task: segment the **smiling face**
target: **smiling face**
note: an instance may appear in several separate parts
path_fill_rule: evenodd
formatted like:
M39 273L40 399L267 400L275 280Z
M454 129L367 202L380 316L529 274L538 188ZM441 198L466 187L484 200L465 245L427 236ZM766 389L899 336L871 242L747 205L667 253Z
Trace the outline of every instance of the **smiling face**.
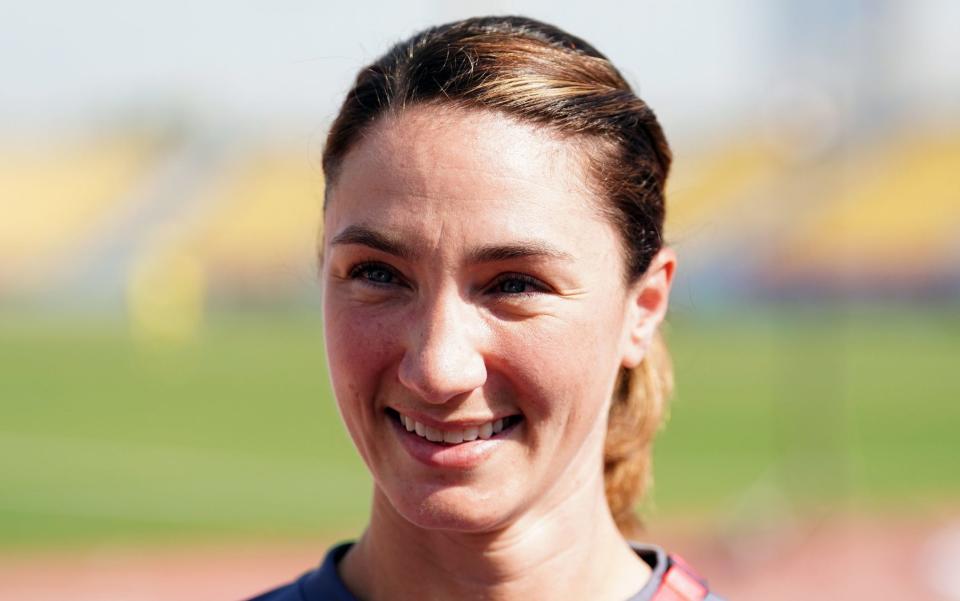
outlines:
M634 328L631 296L624 285L622 254L615 230L600 214L578 154L583 147L491 112L416 106L377 122L347 155L329 191L323 238L323 281L326 348L335 395L345 423L379 490L399 514L420 527L478 532L501 528L520 516L548 509L584 487L602 487L602 454L608 404L619 367L630 360Z

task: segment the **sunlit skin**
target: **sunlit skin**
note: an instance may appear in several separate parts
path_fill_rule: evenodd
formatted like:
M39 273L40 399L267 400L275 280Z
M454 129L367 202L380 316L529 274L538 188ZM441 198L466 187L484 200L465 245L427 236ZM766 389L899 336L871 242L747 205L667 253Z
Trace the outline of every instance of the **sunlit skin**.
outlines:
M363 601L418 599L625 599L639 590L650 571L627 546L610 515L603 494L602 451L609 401L619 368L639 364L665 311L675 261L669 249L659 252L645 276L628 285L623 272L623 251L615 230L603 217L582 160L583 145L487 111L415 107L376 122L347 156L328 192L323 241L324 321L330 373L341 415L376 484L369 528L339 565L347 586ZM433 446L398 426L397 413L453 428L510 416L517 424L490 440L458 448ZM410 449L442 450L425 462Z

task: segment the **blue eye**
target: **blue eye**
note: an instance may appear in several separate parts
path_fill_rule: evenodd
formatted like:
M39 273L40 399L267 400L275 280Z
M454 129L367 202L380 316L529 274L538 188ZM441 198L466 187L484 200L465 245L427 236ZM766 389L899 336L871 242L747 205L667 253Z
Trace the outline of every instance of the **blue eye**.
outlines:
M546 287L539 281L532 277L520 274L504 274L496 279L491 287L493 292L506 295L519 295L545 291Z
M396 274L392 269L385 265L376 263L364 263L353 267L349 273L349 278L363 280L376 285L388 285L396 283L398 279Z

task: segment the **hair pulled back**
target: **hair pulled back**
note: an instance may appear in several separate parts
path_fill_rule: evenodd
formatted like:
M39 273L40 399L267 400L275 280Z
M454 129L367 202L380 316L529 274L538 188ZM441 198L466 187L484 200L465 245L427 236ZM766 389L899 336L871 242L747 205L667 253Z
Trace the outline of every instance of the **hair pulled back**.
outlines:
M583 40L550 25L523 17L485 17L468 19L428 29L400 43L359 73L327 137L322 160L328 191L347 153L378 118L409 106L426 104L495 110L526 123L538 125L582 143L599 206L618 231L625 260L624 278L628 284L643 276L662 243L664 215L664 188L671 161L671 153L657 118L605 56ZM610 407L604 453L604 476L608 506L621 531L629 535L638 525L633 508L650 484L652 443L672 387L672 371L666 347L658 334L641 365L631 370L621 369Z

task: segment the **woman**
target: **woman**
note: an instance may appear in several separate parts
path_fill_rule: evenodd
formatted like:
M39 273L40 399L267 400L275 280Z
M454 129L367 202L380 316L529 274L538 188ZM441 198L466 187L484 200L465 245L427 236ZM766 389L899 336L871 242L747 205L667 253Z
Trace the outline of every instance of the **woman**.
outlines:
M649 478L651 445L672 382L669 361L657 331L666 311L676 258L662 243L665 181L672 157L654 115L607 60L589 44L551 26L521 17L468 19L426 31L402 43L360 73L329 133L323 159L326 183L322 270L326 348L334 392L346 427L376 483L369 526L358 542L332 548L322 566L259 600L544 599L715 599L689 570L654 548L626 542L636 526L633 510Z

